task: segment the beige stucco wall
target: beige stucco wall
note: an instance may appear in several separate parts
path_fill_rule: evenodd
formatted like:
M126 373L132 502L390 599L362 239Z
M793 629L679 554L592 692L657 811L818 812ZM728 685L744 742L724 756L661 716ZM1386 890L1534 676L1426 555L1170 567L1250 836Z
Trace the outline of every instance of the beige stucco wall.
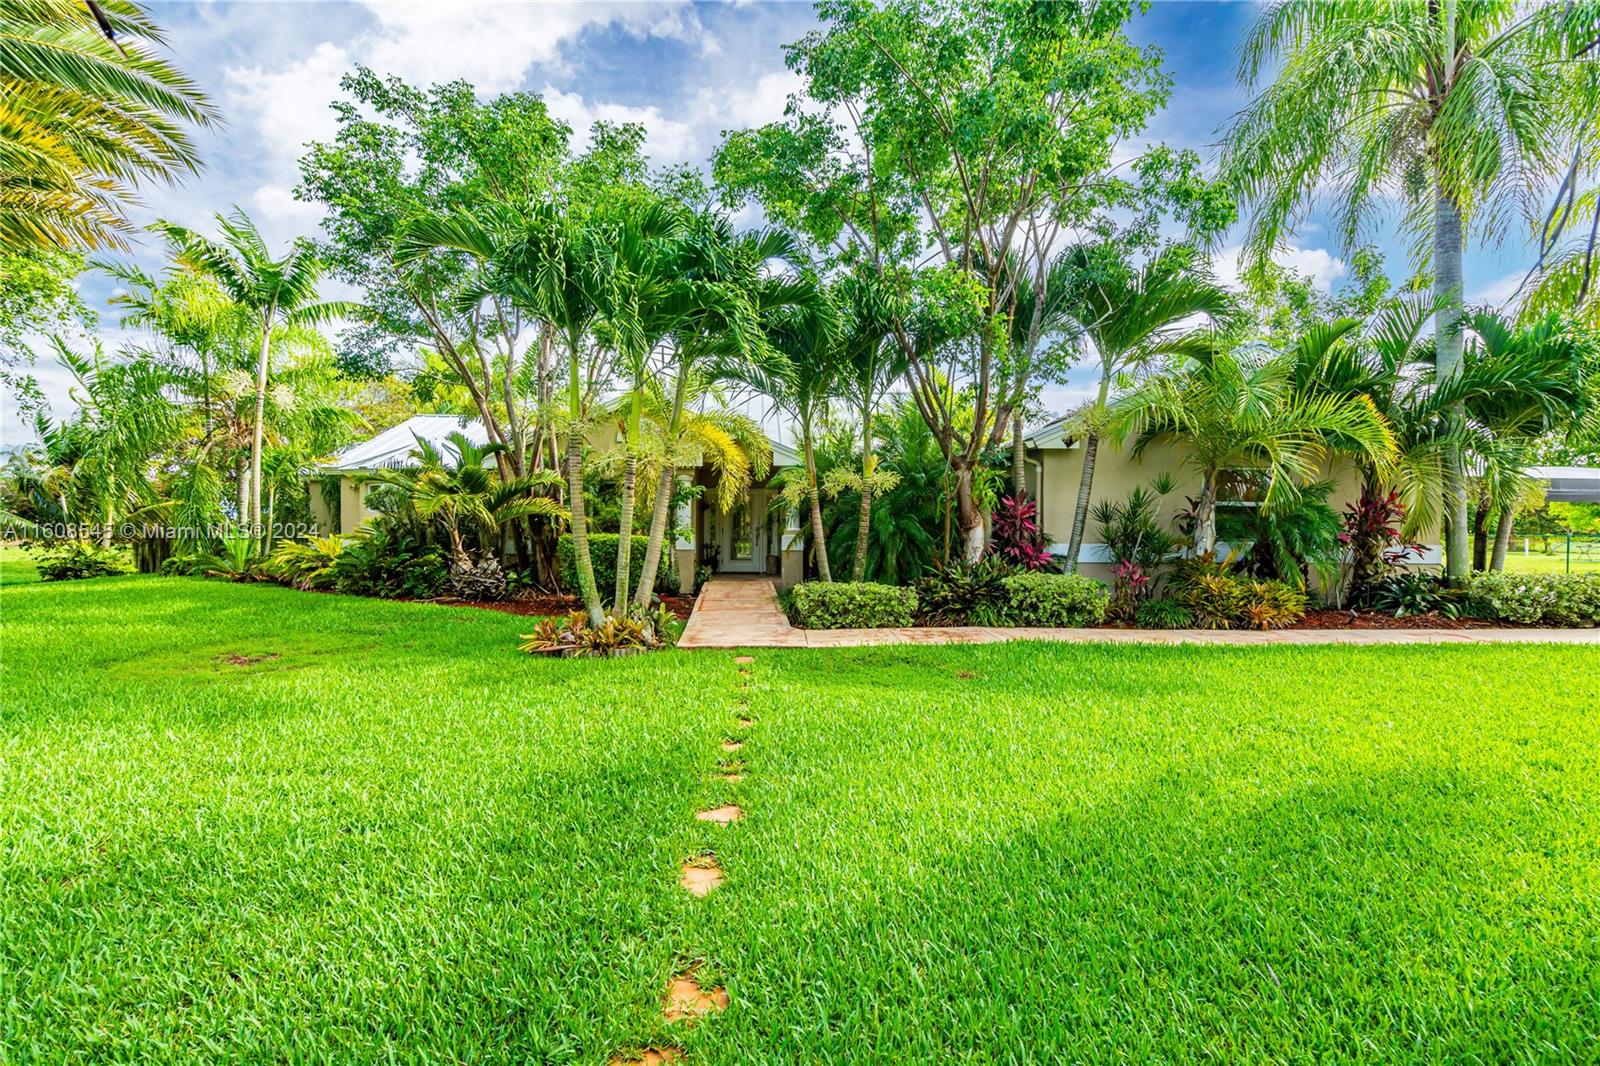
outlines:
M1169 530L1175 515L1188 507L1188 498L1199 496L1201 484L1198 472L1183 462L1183 450L1174 444L1152 444L1135 460L1130 449L1103 442L1097 454L1089 513L1103 501L1123 502L1136 487L1146 485L1164 472L1173 477L1174 489L1160 499L1160 520ZM1043 472L1040 503L1042 525L1059 554L1065 554L1082 473L1082 448L1077 447L1037 449L1029 454L1040 463ZM1339 513L1360 496L1360 476L1354 464L1343 459L1332 462L1328 474L1336 482L1328 503ZM1097 525L1091 516L1085 522L1083 551L1080 556L1080 572L1109 582L1113 563L1100 558L1101 543ZM1431 550L1421 564L1437 565L1436 536L1424 537Z

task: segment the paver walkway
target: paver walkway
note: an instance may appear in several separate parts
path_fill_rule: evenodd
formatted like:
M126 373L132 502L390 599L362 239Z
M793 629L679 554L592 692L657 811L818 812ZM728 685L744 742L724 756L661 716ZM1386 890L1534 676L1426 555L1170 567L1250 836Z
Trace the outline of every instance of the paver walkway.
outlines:
M681 648L833 647L905 644L975 644L1022 640L1069 642L1109 642L1252 645L1265 644L1477 644L1502 642L1582 644L1600 645L1600 629L1512 629L1486 628L1455 630L1301 630L1259 631L937 627L867 629L805 630L792 627L779 607L773 582L768 578L716 576L703 589L677 646Z

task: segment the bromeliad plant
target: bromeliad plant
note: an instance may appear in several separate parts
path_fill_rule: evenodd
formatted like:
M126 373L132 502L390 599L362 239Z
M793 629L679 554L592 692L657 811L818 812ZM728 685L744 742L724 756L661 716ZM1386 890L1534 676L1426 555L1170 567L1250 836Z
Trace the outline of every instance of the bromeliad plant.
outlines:
M542 619L531 633L522 634L520 650L532 654L560 657L618 657L670 646L675 643L679 627L676 617L663 605L650 612L636 607L624 615L609 615L597 626L591 625L585 611L574 611L563 617Z

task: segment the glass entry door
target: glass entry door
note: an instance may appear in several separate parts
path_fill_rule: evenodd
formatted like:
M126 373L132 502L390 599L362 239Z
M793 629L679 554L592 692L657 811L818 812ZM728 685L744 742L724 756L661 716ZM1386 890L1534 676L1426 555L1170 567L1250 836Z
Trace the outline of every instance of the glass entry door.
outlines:
M727 572L765 573L767 527L766 517L767 491L762 489L753 489L722 516L720 524L721 570Z

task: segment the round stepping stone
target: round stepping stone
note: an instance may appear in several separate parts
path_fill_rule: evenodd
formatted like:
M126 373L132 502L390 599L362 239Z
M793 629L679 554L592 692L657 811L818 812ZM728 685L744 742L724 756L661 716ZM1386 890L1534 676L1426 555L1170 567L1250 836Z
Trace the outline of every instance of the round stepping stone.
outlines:
M667 1022L690 1021L727 1009L730 1002L726 991L722 988L703 990L694 978L692 970L676 976L670 981L663 1003L664 1016Z
M609 1066L662 1066L666 1064L682 1062L684 1057L683 1050L672 1047L663 1048L647 1048L635 1055L615 1055L610 1061Z
M737 725L743 729L748 729L754 725L753 719L741 716L735 719Z
M743 741L731 739L725 739L722 743L722 749L726 752L731 752L738 751L743 745Z
M744 775L738 772L728 772L720 775L722 781L729 783L737 783L741 781Z
M742 818L744 813L739 806L731 804L726 804L718 807L697 812L695 816L697 820L719 824L729 824Z
M681 886L693 896L703 898L722 885L725 878L724 872L716 863L714 856L703 856L684 864L682 868L680 882Z
M747 655L740 655L735 658L734 661L736 665L744 665L753 664L754 660L753 656Z

